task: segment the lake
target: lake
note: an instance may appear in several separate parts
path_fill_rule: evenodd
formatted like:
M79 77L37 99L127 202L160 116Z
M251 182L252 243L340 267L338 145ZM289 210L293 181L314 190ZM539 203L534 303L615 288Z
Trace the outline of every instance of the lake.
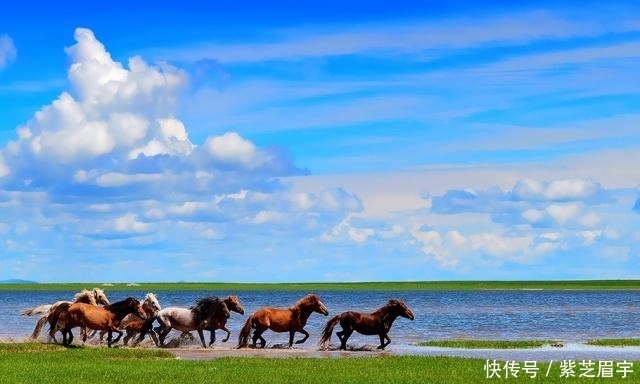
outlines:
M316 348L321 329L329 318L341 312L351 310L370 312L380 307L391 297L405 301L415 314L415 321L397 318L390 333L391 340L390 349L395 345L408 345L425 340L462 338L485 339L546 339L570 342L581 342L594 338L622 338L637 337L640 326L640 295L637 291L545 290L480 290L480 291L327 291L312 292L319 295L331 313L327 317L314 313L309 319L306 329L311 336L301 348ZM238 332L249 314L262 306L288 307L310 291L246 291L232 292L210 291L155 291L162 306L190 306L199 298L210 295L221 296L236 294L245 308L245 316L233 312L227 326L233 332L229 343L237 343ZM22 309L61 300L71 300L76 291L0 291L0 339L25 339L32 331L38 318L19 315ZM112 303L132 295L142 300L147 292L109 290L107 286L105 290ZM353 346L378 345L377 336L363 336L355 334L348 341ZM269 345L287 343L288 335L267 331L264 335ZM218 343L225 332L218 331ZM337 345L338 341L334 333L332 343Z

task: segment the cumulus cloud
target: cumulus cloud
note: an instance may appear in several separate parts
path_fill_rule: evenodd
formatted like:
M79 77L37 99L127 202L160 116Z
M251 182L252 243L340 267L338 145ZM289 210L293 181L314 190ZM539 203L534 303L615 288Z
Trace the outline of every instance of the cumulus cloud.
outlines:
M4 34L0 36L0 70L16 58L17 54L17 50L14 44L12 38L8 35Z
M165 63L149 63L139 56L131 57L125 65L115 60L90 29L77 28L74 35L75 43L65 49L71 63L68 72L69 88L16 129L17 137L0 150L0 190L10 191L15 216L31 215L32 222L51 226L50 235L59 230L66 232L57 236L83 247L89 246L106 247L108 242L133 237L145 242L164 241L168 233L195 230L193 235L204 240L223 239L229 231L246 232L246 226L263 226L265 232L278 229L278 225L293 225L303 231L322 224L324 218L329 217L332 224L347 212L362 208L357 196L339 189L321 191L304 196L291 193L277 177L306 174L306 170L297 167L287 153L277 148L262 148L237 132L215 132L198 144L191 140L188 128L178 115L177 101L189 80L188 72ZM41 201L28 202L35 193L40 193Z
M557 225L564 225L570 222L589 227L595 225L598 220L594 213L581 213L584 207L601 205L612 201L610 194L598 183L591 179L561 179L549 181L542 181L526 178L516 182L512 189L504 190L496 187L483 190L466 189L462 190L449 190L444 195L431 197L431 212L441 214L480 213L490 214L494 222L514 225L521 224L526 224L537 227L547 227Z

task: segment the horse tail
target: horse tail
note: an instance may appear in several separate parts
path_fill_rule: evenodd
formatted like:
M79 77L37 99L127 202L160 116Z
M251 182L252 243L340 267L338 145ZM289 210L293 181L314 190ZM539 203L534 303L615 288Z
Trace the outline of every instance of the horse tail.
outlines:
M42 329L47 321L48 317L48 316L45 315L40 318L37 322L33 332L32 331L31 339L36 340L39 336Z
M51 307L51 305L42 305L37 307L31 308L27 308L21 311L20 314L26 316L32 316L38 314L44 314L48 313Z
M56 330L56 327L61 315L68 310L72 303L68 303L64 302L66 303L62 303L56 307L52 313L51 312L47 318L49 322L50 327L50 331L52 330Z
M319 344L324 347L326 344L330 339L334 328L341 318L341 314L335 316L327 322L322 332Z
M255 314L251 314L247 319L239 334L239 339L238 348L246 348L248 345L248 339L253 325L254 315Z

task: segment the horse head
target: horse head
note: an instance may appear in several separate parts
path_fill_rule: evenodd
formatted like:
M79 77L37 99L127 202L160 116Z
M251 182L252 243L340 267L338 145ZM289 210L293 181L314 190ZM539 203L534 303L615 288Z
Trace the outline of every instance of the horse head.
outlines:
M329 312L327 308L318 296L314 294L309 294L299 301L294 305L301 308L309 308L313 311L327 316Z
M110 303L105 293L102 289L98 288L93 288L92 293L93 296L97 304L104 305L109 305Z
M403 302L396 299L392 299L388 301L386 306L390 312L394 313L395 315L403 317L414 321L414 314L410 308Z
M154 293L147 293L143 302L142 305L145 311L148 316L152 316L156 313L161 310L161 307L157 298Z
M224 302L229 310L240 314L244 314L244 309L239 300L237 296L228 296L224 301Z
M139 300L133 297L127 297L126 302L127 306L133 314L138 315L139 317L143 319L147 318L147 314L144 308L140 302L139 301Z

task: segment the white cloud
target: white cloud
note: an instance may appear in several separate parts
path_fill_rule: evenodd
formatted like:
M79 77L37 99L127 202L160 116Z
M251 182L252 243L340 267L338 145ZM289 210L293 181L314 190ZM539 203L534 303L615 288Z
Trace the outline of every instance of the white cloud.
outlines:
M9 35L4 34L0 36L0 70L16 58L17 54L17 50L13 42L13 41Z
M9 168L5 163L5 162L1 152L0 155L0 178L1 178L9 174L10 173L10 169Z
M146 232L150 229L150 225L148 223L140 222L134 214L128 214L121 217L116 218L113 222L113 228L118 232L127 232L142 233Z
M234 132L228 132L222 135L208 138L204 145L210 155L214 158L226 163L239 164L252 167L256 160L257 152L255 145Z
M577 215L580 210L580 205L573 203L568 204L552 204L547 207L546 210L547 213L560 224L564 224L571 219Z

